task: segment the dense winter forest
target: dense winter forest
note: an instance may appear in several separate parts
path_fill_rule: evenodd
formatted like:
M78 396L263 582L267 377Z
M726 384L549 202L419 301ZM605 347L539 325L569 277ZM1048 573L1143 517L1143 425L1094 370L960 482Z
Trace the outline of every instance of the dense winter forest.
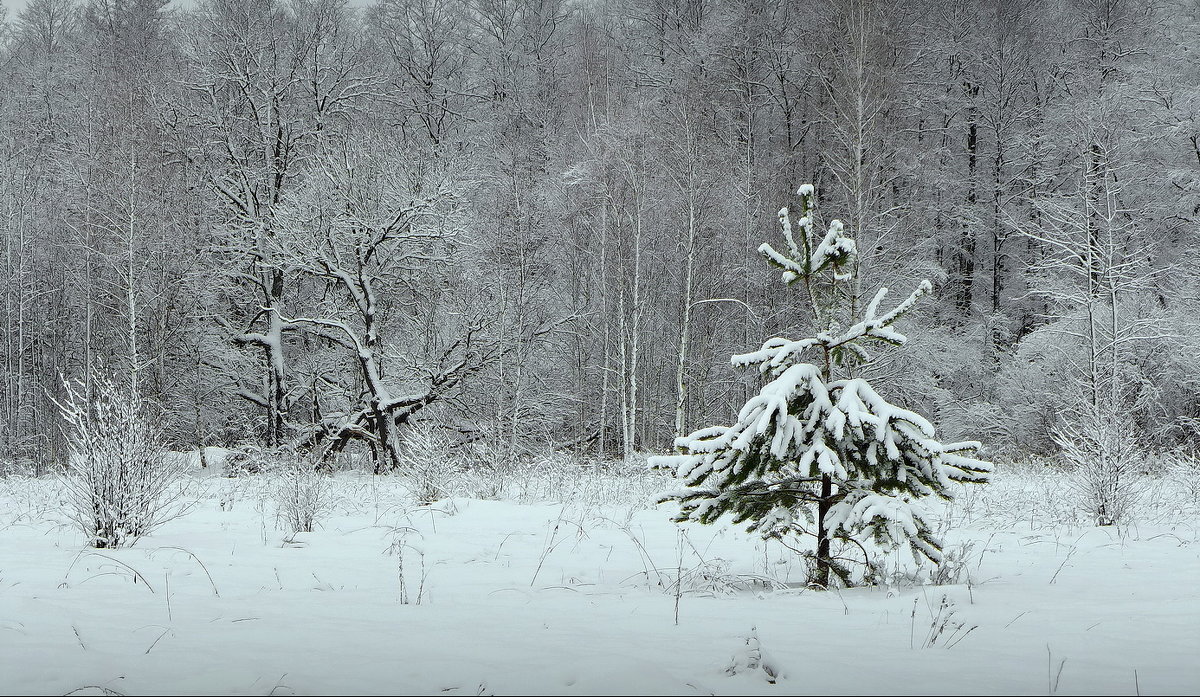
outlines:
M1200 685L1200 0L0 0L0 694L1196 694Z
M15 6L0 3L0 230L1 235L0 452L9 463L44 472L64 457L59 411L67 380L116 379L156 406L171 446L288 446L327 454L360 453L386 471L402 459L405 437L418 423L507 459L554 449L613 459L669 450L674 435L731 418L758 386L756 376L728 362L769 336L805 334L804 292L782 286L756 249L779 234L778 210L808 181L819 195L818 221L841 217L858 243L863 303L882 285L907 290L929 277L935 292L907 317L913 342L860 368L882 394L930 418L946 435L979 438L993 460L1052 455L1073 444L1160 452L1194 447L1200 422L1200 265L1200 5L1193 0L961 0L772 2L757 0L391 0L362 4L333 0L32 0Z

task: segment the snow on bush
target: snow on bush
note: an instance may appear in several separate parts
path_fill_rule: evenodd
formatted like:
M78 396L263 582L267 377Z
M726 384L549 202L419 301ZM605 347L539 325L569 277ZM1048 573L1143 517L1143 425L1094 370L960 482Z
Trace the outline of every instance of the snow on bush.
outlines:
M332 505L332 493L328 476L320 472L315 464L300 456L291 456L275 473L274 492L277 508L277 517L286 529L293 533L302 532L312 532L318 521L330 512Z
M1062 456L1076 476L1071 483L1070 490L1078 504L1098 526L1112 525L1127 521L1132 509L1137 503L1145 484L1142 475L1147 466L1143 451L1136 443L1130 426L1127 422L1090 415L1078 419L1062 421L1053 431L1054 440L1060 446Z
M69 517L87 537L90 545L97 548L117 548L131 543L184 510L181 500L182 489L175 486L179 472L178 460L166 458L157 425L142 399L105 378L93 377L90 396L81 383L65 382L66 400L58 405L66 422L65 434L70 451L63 479Z
M395 470L405 483L411 494L419 503L429 504L452 495L457 487L460 466L451 452L451 441L435 431L432 426L421 424L413 427L405 434Z

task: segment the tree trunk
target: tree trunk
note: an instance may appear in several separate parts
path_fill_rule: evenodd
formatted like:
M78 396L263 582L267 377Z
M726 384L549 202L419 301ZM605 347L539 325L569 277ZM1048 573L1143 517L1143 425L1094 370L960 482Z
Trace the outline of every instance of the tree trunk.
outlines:
M821 482L821 492L818 504L818 512L816 568L812 584L824 589L828 589L831 581L832 562L831 555L831 542L829 532L827 528L827 516L832 504L832 483L830 475L823 475Z

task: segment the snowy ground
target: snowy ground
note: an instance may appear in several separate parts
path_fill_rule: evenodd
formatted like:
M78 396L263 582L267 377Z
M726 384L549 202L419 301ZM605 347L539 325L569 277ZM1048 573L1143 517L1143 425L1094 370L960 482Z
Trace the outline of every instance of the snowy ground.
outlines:
M955 585L913 584L829 592L802 591L803 569L786 550L727 527L690 527L678 533L666 507L645 503L663 481L649 475L627 478L571 471L496 487L507 501L460 497L420 508L395 479L340 473L330 484L334 507L317 532L291 535L278 528L272 476L191 480L196 508L128 550L89 551L80 535L62 522L53 479L0 478L0 693L76 694L217 693L246 694L379 693L482 694L767 694L1194 693L1200 690L1200 522L1194 482L1168 476L1151 482L1138 523L1118 530L1087 527L1063 502L1063 479L1036 471L1002 469L991 486L972 489L945 512L950 550L964 559ZM677 625L675 581L683 573Z

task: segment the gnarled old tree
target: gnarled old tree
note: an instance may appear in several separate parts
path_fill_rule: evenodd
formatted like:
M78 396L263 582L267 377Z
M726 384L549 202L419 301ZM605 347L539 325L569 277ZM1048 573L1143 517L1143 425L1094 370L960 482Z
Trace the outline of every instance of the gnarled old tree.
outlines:
M438 305L444 304L437 290L430 292L429 278L442 275L442 288L449 284L443 272L454 259L456 231L450 182L445 179L432 181L408 170L378 144L387 139L380 133L369 133L331 143L321 159L324 163L279 210L279 221L290 233L279 237L274 251L282 269L317 281L324 286L310 314L282 319L319 340L350 352L358 369L354 384L343 384L322 377L324 384L342 392L342 408L323 414L320 395L314 394L314 423L301 440L301 446L316 448L323 456L342 450L355 438L369 445L377 474L396 468L400 461L400 429L421 409L449 397L464 379L480 371L504 352L500 344L484 340L485 321L454 322L452 312L440 313ZM436 326L460 333L452 337L429 336L429 316L441 315Z
M342 126L371 81L356 70L358 48L349 27L344 5L336 0L316 0L310 3L285 3L278 0L203 0L193 18L195 32L189 49L195 68L190 85L195 101L197 139L188 156L198 165L221 207L218 217L222 234L221 252L227 258L231 276L254 300L241 306L226 322L232 343L262 352L266 372L261 389L241 386L236 393L263 409L266 415L265 442L273 446L284 442L288 414L297 392L289 388L284 335L296 329L282 319L292 287L284 265L274 258L280 229L275 213L322 139Z

